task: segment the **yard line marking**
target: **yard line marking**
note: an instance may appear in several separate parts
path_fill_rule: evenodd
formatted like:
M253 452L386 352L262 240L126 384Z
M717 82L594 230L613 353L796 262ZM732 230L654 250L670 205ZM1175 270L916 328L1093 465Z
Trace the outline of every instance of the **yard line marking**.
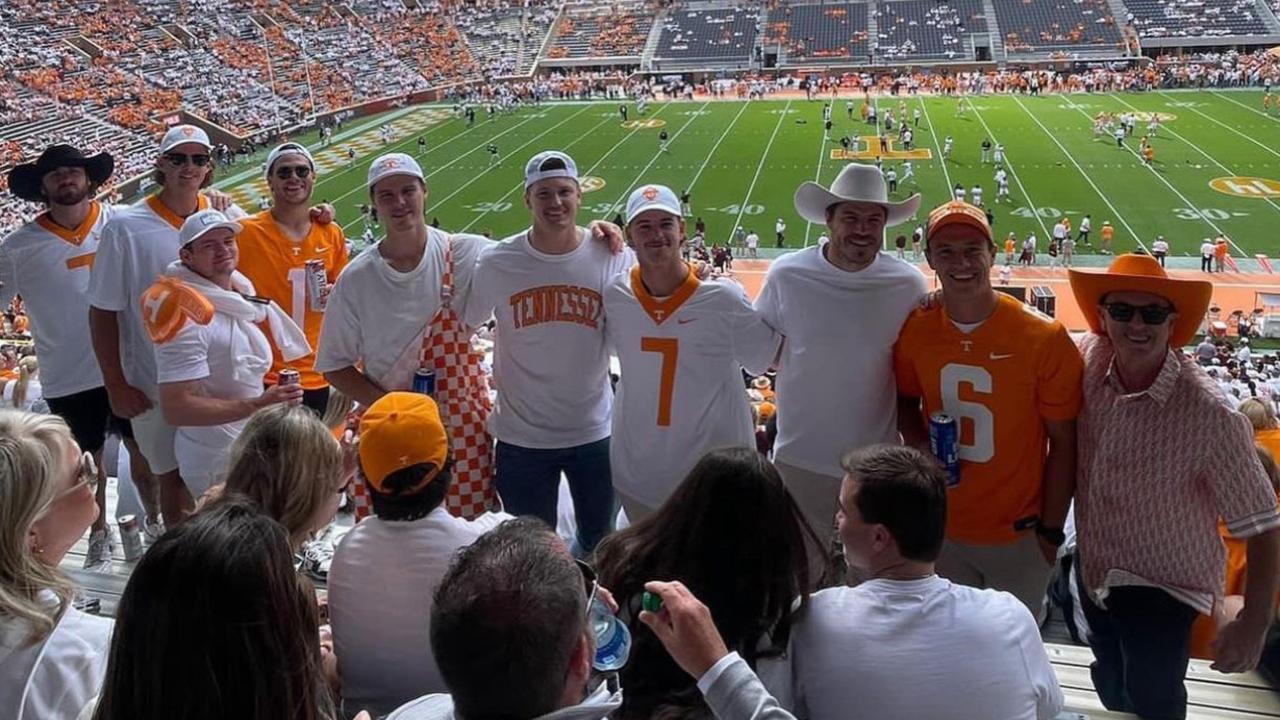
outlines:
M642 168L640 172L622 194L610 206L605 215L607 218L617 208L626 201L630 192L636 187L644 173L648 171L659 158L662 153L655 153L654 157ZM710 101L705 101L695 114L690 115L688 120L675 134L670 136L668 143L673 143L683 132L686 128L701 116L700 112L706 108Z
M734 229L738 227L759 177L772 146L783 121L787 116L792 100L788 100L786 105L781 113L757 167L754 175L735 221L731 226L727 241L732 244Z
M1184 195L1158 171L1152 166L1141 161L1141 157L1138 152L1126 144L1123 149L1139 160L1139 166L1144 167L1163 183L1184 202L1186 207L1194 209L1196 205ZM1092 122L1093 118L1085 111L1068 98L1064 97L1067 105L1075 109ZM1225 234L1211 219L1201 215L1201 219L1218 233Z
M1117 219L1136 240L1143 249L1147 249L1140 236L1132 227L1124 217L1092 180L1075 159L1073 155L1066 149L1053 133L1048 130L1044 125L1022 102L1016 95L1010 95L1020 107L1053 142L1068 159L1086 181L1094 190L1116 217ZM1083 113L1085 111L1075 108Z
M1181 109L1189 110L1201 116L1262 148L1273 155L1280 157L1280 153L1266 144L1259 142L1251 136L1241 132L1235 128L1220 121L1188 104L1186 107L1177 106ZM1164 92L1160 92L1161 95L1172 100L1173 99ZM1127 101L1120 100L1128 105Z
M645 127L638 126L633 129L600 157L593 165L578 175L582 177L587 176L618 148ZM590 136L592 132L601 125L615 119L615 117L606 117L586 132L581 134L565 146L566 150L582 140ZM493 211L489 210L479 215L457 232L465 232ZM498 199L498 203L504 201L507 196L524 187L524 183L522 179ZM669 101L662 104L650 117L655 117L672 105L674 101Z
M1280 118L1276 117L1233 99L1217 90L1210 88L1209 93L1214 96L1219 97L1232 103L1249 110L1254 113L1261 115L1275 122L1280 122Z
M688 191L691 193L698 180L708 164L711 158L715 156L715 152L723 140L736 124L742 114L753 101L748 99L742 106L734 118L714 144L696 173L693 179L689 184Z
M943 170L949 195L952 191L953 185L946 164L946 160L943 155L934 126L931 119L928 109L923 97L917 95L917 99L923 109L928 129ZM951 199L951 195L947 199Z
M815 171L814 182L820 184L820 176L823 169L825 157L827 153L827 140L825 129L819 136L820 143L819 148L817 167ZM806 230L804 247L808 247L813 222L806 221Z
M1026 200L1027 204L1032 210L1047 240L1052 242L1052 235L1038 212L1039 206L1033 201L1014 168L1013 164L1009 159L1009 152L1007 146L1004 152L1004 163ZM970 102L969 108L979 120L993 143L999 144L998 139L983 118L977 107Z
M429 209L437 210L445 203L479 180L486 176L495 166L491 164L445 197L431 203ZM516 148L511 153L513 157L518 152L547 134L575 118L587 110L591 106L584 106L583 108L556 124L548 128ZM496 167L501 168L501 162ZM607 121L602 119L601 124Z

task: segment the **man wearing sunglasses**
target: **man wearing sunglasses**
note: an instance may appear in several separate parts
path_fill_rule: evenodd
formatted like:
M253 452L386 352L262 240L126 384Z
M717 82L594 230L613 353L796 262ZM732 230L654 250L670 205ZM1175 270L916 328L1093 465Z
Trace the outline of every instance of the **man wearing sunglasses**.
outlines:
M1069 271L1071 289L1092 330L1080 343L1084 358L1084 404L1079 423L1079 482L1076 505L1081 597L1095 658L1091 678L1107 709L1163 718L1185 717L1187 698L1184 683L1192 621L1221 607L1225 570L1224 549L1217 529L1220 517L1233 537L1246 540L1248 569L1243 608L1235 618L1223 617L1215 645L1217 671L1242 672L1256 667L1273 614L1280 540L1276 498L1255 453L1250 422L1224 404L1221 392L1198 365L1179 351L1195 336L1212 296L1211 282L1170 277L1153 257L1132 254L1119 256L1105 273Z
M172 127L162 138L153 176L161 191L116 216L104 228L89 283L89 325L94 351L102 373L113 413L130 421L142 458L134 457L133 462L144 461L158 482L162 515L169 526L179 521L192 509L193 501L181 479L174 450L175 429L159 411L154 347L147 334L139 298L179 255L179 230L187 217L210 207L210 201L201 191L212 183L211 141L202 129L187 124ZM235 204L225 209L232 220L246 216Z
M963 585L1007 591L1019 598L1036 618L1043 618L1045 591L1063 534L1063 527L1074 488L1076 419L1081 403L1081 359L1064 326L991 287L990 273L997 251L993 233L981 208L955 200L931 211L925 234L925 256L942 286L942 302L911 313L893 350L899 401L899 427L905 443L930 453L929 418L940 411L954 418L960 470L948 489L946 540L937 562L937 574Z
M304 331L311 347L317 349L329 290L348 261L346 238L337 223L321 223L308 209L316 182L315 163L309 151L298 143L285 143L272 150L267 159L266 178L273 200L271 208L240 221L243 229L239 236L240 258L239 270L253 283L260 296L270 299L283 308ZM329 387L322 374L315 371L315 353L291 362L285 361L273 344L273 364L265 379L268 384L276 384L281 369L292 368L299 373L305 406L322 415L328 403Z

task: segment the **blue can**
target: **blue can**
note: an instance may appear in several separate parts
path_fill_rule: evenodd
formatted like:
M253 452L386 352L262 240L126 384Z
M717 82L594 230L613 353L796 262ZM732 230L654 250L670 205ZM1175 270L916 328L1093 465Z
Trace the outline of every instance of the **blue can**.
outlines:
M948 487L958 485L960 481L960 464L958 455L959 445L959 428L957 420L949 414L939 411L931 414L929 424L930 447L933 453L948 473Z
M436 379L434 370L429 368L419 368L414 375L412 385L412 391L433 397L436 389Z

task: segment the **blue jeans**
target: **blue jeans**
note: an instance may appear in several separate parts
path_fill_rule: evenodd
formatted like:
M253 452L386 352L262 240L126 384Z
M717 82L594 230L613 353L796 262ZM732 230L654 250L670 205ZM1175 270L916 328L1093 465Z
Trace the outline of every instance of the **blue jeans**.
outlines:
M565 474L573 500L577 525L577 540L582 553L589 554L603 537L611 531L614 512L614 499L609 456L610 439L606 438L586 445L554 449L531 449L497 441L494 484L502 499L505 511L517 515L534 515L556 528L560 474Z

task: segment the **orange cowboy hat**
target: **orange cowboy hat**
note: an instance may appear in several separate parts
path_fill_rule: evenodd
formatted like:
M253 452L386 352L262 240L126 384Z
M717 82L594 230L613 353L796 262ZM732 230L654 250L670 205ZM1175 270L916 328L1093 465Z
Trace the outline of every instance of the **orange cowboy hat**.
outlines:
M1154 257L1138 254L1124 254L1115 258L1106 272L1069 270L1069 279L1074 296L1092 331L1101 333L1098 315L1095 309L1106 294L1116 291L1133 291L1150 293L1168 299L1175 309L1177 317L1170 333L1170 346L1185 346L1193 338L1205 316L1212 293L1212 283L1208 281L1177 279L1169 276Z

